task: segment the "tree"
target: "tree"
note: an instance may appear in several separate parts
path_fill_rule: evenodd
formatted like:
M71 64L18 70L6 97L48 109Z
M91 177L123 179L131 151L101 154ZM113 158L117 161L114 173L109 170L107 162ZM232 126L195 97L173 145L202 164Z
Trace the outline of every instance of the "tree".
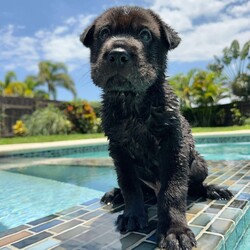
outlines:
M4 81L0 81L0 94L3 94L4 89L7 88L10 83L17 80L16 73L13 71L9 71L5 74L5 78Z
M192 83L194 76L195 75L197 71L196 69L191 69L187 74L187 75L182 74L178 74L173 77L172 76L169 80L170 86L171 84L175 91L175 92L179 99L181 109L187 108L191 108L192 104L191 100L192 92Z
M6 88L4 88L3 93L4 96L24 97L34 97L34 92L33 94L32 90L28 89L25 83L16 81L17 82L10 82Z
M192 86L192 94L193 102L195 105L204 107L211 106L218 104L219 101L227 97L228 97L228 89L224 87L226 78L220 75L218 75L214 72L200 71L194 76L194 80Z
M25 81L24 81L28 89L29 89L34 93L34 97L36 98L45 99L49 99L49 94L45 91L38 88L42 85L40 82L39 82L37 77L35 76L30 75L26 77Z
M55 63L48 61L44 61L39 63L39 69L38 80L41 84L46 85L48 89L48 93L50 97L52 96L54 100L56 99L57 91L57 87L59 86L64 88L68 90L76 97L76 92L73 80L71 78L68 74L66 65L62 63Z
M222 74L226 76L228 81L228 85L230 85L232 89L232 93L242 99L248 99L250 96L250 63L249 61L250 57L249 53L250 49L250 40L245 43L240 50L240 45L238 41L234 40L231 44L229 48L227 47L223 49L223 54L221 58L214 56L215 62L207 66L209 69L219 74Z
M216 74L215 72L200 71L195 75L192 87L192 102L197 106L202 108L199 110L199 114L200 119L196 118L202 126L210 126L211 122L212 114L213 111L212 106L216 105L221 100L229 96L228 93L228 89L224 87L226 78L221 75Z

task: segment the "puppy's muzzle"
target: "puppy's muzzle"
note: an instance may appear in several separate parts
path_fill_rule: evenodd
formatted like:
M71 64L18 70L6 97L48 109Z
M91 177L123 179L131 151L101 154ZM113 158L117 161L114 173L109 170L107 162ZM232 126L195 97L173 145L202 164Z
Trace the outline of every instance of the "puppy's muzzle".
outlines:
M126 50L123 48L114 48L109 52L107 56L107 60L111 67L112 66L119 66L117 67L125 66L131 59L131 57L127 50Z

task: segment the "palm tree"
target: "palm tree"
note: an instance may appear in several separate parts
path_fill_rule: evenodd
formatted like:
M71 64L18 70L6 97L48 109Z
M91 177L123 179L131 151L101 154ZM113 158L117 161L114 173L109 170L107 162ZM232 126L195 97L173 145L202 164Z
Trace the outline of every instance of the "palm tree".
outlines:
M30 75L28 76L27 76L24 82L26 84L27 88L27 89L31 90L34 94L35 99L36 98L45 99L49 99L49 94L45 91L38 88L42 85L41 82L39 82L37 77L35 76Z
M228 93L228 89L224 87L226 78L213 72L201 71L200 71L195 75L194 80L192 86L192 93L193 103L198 106L201 107L199 117L201 117L200 121L202 126L210 126L212 115L213 109L212 111L212 106L216 105L221 100L229 96Z
M233 94L241 98L245 99L249 98L250 94L250 83L249 79L250 71L250 63L249 61L250 57L249 53L250 49L250 40L245 43L240 50L240 45L238 41L234 40L229 47L223 48L223 55L221 58L214 56L215 62L207 66L209 69L217 73L225 75L227 77L228 83L232 88Z
M13 71L9 71L5 74L5 78L4 81L0 81L0 94L3 94L4 89L8 87L8 86L11 82L16 81L17 77L16 78L16 73Z
M49 96L52 96L54 100L56 99L57 91L57 87L59 86L64 88L70 91L74 96L75 99L76 95L76 92L73 80L71 78L68 74L66 65L62 63L55 63L48 61L44 61L39 63L39 69L38 80L41 84L46 85L47 85L48 91Z
M224 87L226 78L213 72L201 71L200 71L195 75L194 80L192 86L192 91L194 104L198 106L204 106L202 107L212 106L216 104L221 100L227 97L228 97L228 89Z
M191 108L192 104L191 102L192 88L192 83L195 73L196 75L197 69L191 69L187 74L187 75L182 74L178 74L173 77L172 76L169 80L170 86L171 84L175 91L175 92L179 99L181 109L190 108Z
M16 82L10 82L6 88L4 88L3 93L4 96L24 97L34 97L34 94L31 89L28 89L25 83L21 82L20 82L14 81Z

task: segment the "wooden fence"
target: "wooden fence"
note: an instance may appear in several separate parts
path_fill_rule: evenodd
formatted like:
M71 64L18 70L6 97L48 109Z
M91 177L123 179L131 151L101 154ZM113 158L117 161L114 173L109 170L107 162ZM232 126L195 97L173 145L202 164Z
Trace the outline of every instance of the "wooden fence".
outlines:
M20 119L23 115L30 114L36 110L36 109L48 106L49 104L60 105L61 103L62 102L47 100L30 98L18 97L4 97L0 96L0 136L3 137L12 136L12 127L16 122L19 118Z

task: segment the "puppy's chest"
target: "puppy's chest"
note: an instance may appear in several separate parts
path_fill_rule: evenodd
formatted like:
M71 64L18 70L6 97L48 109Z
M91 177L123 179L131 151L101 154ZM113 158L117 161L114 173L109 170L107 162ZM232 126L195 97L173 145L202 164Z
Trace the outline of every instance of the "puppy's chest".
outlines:
M106 134L110 140L110 142L122 147L133 158L144 161L155 156L158 150L160 143L160 139L150 130L149 126L149 122L150 113L147 107L129 106L126 104L121 103L121 106L117 106L109 110L106 114L104 125L104 129Z

